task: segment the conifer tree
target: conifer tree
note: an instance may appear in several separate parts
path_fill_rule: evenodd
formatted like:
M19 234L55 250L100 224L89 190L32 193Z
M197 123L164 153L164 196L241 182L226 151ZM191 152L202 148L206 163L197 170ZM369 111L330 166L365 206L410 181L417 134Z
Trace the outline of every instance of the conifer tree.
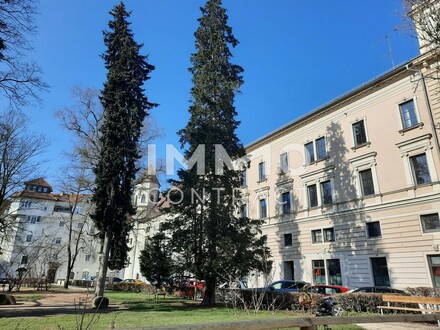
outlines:
M205 146L205 172L201 175L196 172L201 163L188 170L178 170L178 180L171 181L175 189L170 189L171 215L168 225L173 237L172 245L176 252L185 257L186 269L207 282L203 305L212 306L215 302L215 289L218 278L224 276L225 271L234 269L235 275L243 275L254 269L258 269L260 259L269 253L265 245L265 237L260 235L261 221L238 216L236 212L240 198L239 189L241 168L236 169L223 165L223 175L216 174L215 165L218 160L215 151L215 145L221 145L231 158L238 159L244 155L245 151L236 133L239 123L235 118L237 114L234 104L235 96L243 82L241 66L230 63L232 56L229 46L235 47L238 43L227 23L228 17L221 0L209 0L201 10L202 16L198 20L200 24L195 33L195 52L191 57L192 66L189 70L192 74L191 104L189 108L190 118L185 128L179 131L180 141L185 151L185 156L188 160L200 144Z
M98 163L94 170L96 177L96 186L93 198L96 208L93 218L103 241L103 248L97 287L95 295L102 296L104 288L107 266L111 269L120 269L126 266L128 247L126 242L130 228L129 217L135 213L131 200L134 179L137 172L136 164L140 157L138 146L144 119L148 111L156 105L149 102L145 95L143 86L154 67L148 63L148 57L140 54L141 45L135 42L131 28L127 19L130 15L121 1L110 13L113 17L109 24L110 31L104 31L104 42L107 48L103 56L108 74L100 98L103 108L104 121L101 127L100 151Z

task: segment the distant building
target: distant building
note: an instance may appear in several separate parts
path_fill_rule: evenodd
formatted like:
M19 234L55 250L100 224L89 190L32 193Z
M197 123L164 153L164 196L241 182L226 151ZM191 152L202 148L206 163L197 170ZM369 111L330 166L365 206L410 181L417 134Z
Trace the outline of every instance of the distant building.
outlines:
M74 268L70 275L70 279L82 279L97 275L99 268L99 254L100 246L93 223L89 216L93 206L88 195L72 195L60 193L54 193L51 185L42 178L23 183L26 188L12 196L9 212L10 229L8 233L0 242L3 253L0 257L0 278L17 276L17 269L25 269L27 277L50 277L51 282L61 281L66 278L67 266L67 247L70 227L72 223L72 249L78 244L79 249ZM138 258L140 251L144 247L145 237L149 233L147 228L157 228L153 221L146 221L152 217L156 219L159 215L154 205L158 201L159 191L159 185L156 177L143 175L137 183L134 196L134 203L138 206L140 223L135 223L134 230L129 239L129 245L134 248L130 251L129 264L126 269L118 270L108 270L107 277L136 278L144 278L140 275Z

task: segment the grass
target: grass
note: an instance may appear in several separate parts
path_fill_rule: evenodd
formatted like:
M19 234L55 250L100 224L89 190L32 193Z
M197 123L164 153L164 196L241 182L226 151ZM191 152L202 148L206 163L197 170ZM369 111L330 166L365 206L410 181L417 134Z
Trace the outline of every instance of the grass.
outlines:
M294 314L282 311L272 312L262 311L256 314L246 313L240 310L234 310L221 306L210 308L201 307L198 302L191 301L175 298L163 298L153 299L153 296L142 293L110 292L106 294L112 304L121 304L129 308L126 310L98 314L93 321L92 329L133 328L139 327L213 322L220 322L275 318L292 316ZM82 314L78 311L78 314L37 317L5 318L0 318L0 329L30 329L34 330L45 329L79 329L78 324ZM356 330L362 328L352 325L335 326L331 329L344 330ZM88 324L91 320L91 314L86 314L84 318L84 324Z

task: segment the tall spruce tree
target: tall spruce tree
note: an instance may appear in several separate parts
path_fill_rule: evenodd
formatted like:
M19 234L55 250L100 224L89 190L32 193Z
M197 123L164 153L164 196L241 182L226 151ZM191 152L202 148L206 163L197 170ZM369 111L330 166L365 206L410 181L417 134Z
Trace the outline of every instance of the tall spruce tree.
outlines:
M109 23L110 31L104 31L104 41L107 48L103 56L108 74L100 99L103 107L104 121L101 128L100 151L98 163L94 171L96 175L96 186L93 198L96 208L93 218L103 241L103 248L97 287L95 296L103 296L107 266L111 269L120 269L126 266L128 248L126 240L130 229L129 217L135 213L131 200L134 179L137 171L136 164L140 157L138 146L143 122L148 110L156 105L149 102L145 95L143 86L154 67L148 63L148 57L140 54L141 45L135 42L128 20L129 15L122 1L109 13L114 17Z
M195 33L195 45L196 51L191 57L192 67L188 70L193 74L191 94L190 118L185 128L179 131L180 141L185 151L185 156L188 160L200 144L205 146L205 171L203 175L196 174L199 163L191 169L178 171L179 180L170 181L176 189L170 189L171 206L170 210L171 214L168 226L172 234L174 251L185 257L186 269L207 282L203 304L209 306L215 304L215 288L219 277L243 275L254 269L259 269L263 258L270 253L265 246L266 238L260 235L261 221L238 217L236 212L240 198L239 188L241 184L241 169L234 169L223 166L223 175L216 174L215 165L218 160L215 151L215 145L221 145L231 158L237 159L245 155L245 151L236 133L239 123L235 118L237 114L234 105L235 96L243 82L241 66L230 63L232 56L229 47L235 47L238 43L227 23L228 17L220 0L209 0L201 10L200 25Z

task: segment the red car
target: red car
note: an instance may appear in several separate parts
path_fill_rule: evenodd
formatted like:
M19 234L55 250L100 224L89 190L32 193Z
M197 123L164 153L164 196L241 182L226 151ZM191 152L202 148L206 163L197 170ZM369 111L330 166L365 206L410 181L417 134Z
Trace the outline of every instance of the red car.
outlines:
M189 279L182 283L182 284L180 288L179 295L181 297L183 297L187 299L202 299L204 295L205 289L205 285L204 281L197 280L193 279Z
M344 293L348 291L349 289L350 288L343 286L335 285L317 284L319 285L315 285L307 290L311 293L323 294L321 295L327 296L340 293Z

